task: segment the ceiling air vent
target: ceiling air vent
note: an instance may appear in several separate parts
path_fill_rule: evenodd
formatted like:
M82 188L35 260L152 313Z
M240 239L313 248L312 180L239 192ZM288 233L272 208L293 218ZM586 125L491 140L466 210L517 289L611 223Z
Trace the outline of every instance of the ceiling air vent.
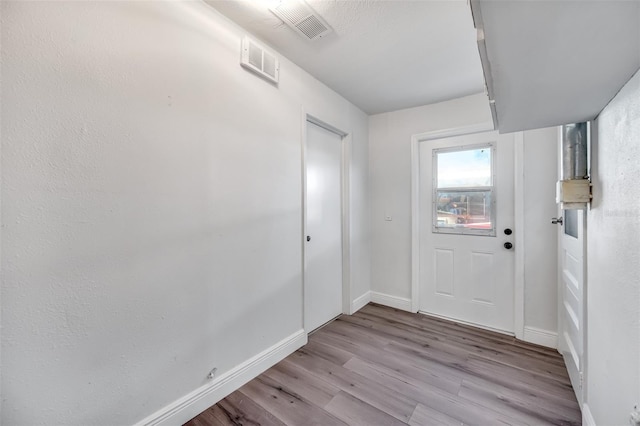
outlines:
M244 37L242 41L241 61L241 65L245 68L268 80L277 84L279 80L279 61L273 53L267 51L257 43L248 37Z
M269 9L286 24L300 34L307 40L315 40L323 37L332 32L331 27L309 6L303 0L283 0L276 6Z

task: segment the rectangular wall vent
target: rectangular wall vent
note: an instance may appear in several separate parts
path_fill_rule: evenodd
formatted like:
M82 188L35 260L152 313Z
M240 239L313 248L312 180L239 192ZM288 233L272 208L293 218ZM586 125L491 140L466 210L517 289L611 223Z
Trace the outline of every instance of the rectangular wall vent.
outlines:
M313 9L302 0L283 0L276 6L269 9L286 24L308 40L315 40L323 37L332 32L331 28L322 17L317 14Z
M242 41L241 60L241 65L245 68L272 82L277 84L279 80L279 62L276 56L272 53L266 50L260 45L253 40L245 36Z

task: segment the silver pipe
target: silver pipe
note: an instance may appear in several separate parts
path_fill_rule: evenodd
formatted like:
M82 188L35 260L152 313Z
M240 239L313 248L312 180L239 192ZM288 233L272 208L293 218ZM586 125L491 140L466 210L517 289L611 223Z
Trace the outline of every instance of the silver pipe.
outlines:
M587 146L588 142L587 133L587 122L571 124L562 126L562 180L585 179L588 177L587 172Z

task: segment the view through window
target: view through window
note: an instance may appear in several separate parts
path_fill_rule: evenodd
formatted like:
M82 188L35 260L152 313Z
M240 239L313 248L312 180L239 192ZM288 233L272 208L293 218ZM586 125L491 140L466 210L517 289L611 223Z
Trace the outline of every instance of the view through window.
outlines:
M495 235L495 218L494 167L495 147L492 143L467 147L437 149L433 150L434 162L434 215L433 232L439 232L478 235Z

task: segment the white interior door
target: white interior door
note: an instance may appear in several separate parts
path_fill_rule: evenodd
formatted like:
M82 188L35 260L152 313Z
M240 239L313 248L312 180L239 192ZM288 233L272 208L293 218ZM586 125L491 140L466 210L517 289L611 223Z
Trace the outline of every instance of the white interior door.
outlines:
M304 293L304 322L306 331L310 332L342 313L342 236L341 181L342 137L311 122L307 122L306 155L306 231Z
M420 157L419 209L420 213L420 256L419 311L513 334L514 326L514 258L513 249L514 235L507 230L514 232L513 162L514 156L514 135L500 135L496 132L482 133L421 142L419 147Z
M559 282L560 286L559 339L559 349L563 356L579 405L582 406L583 400L583 385L582 374L584 370L584 338L585 334L584 307L585 256L586 250L585 232L586 228L586 216L583 210L565 210L560 224L559 233Z

